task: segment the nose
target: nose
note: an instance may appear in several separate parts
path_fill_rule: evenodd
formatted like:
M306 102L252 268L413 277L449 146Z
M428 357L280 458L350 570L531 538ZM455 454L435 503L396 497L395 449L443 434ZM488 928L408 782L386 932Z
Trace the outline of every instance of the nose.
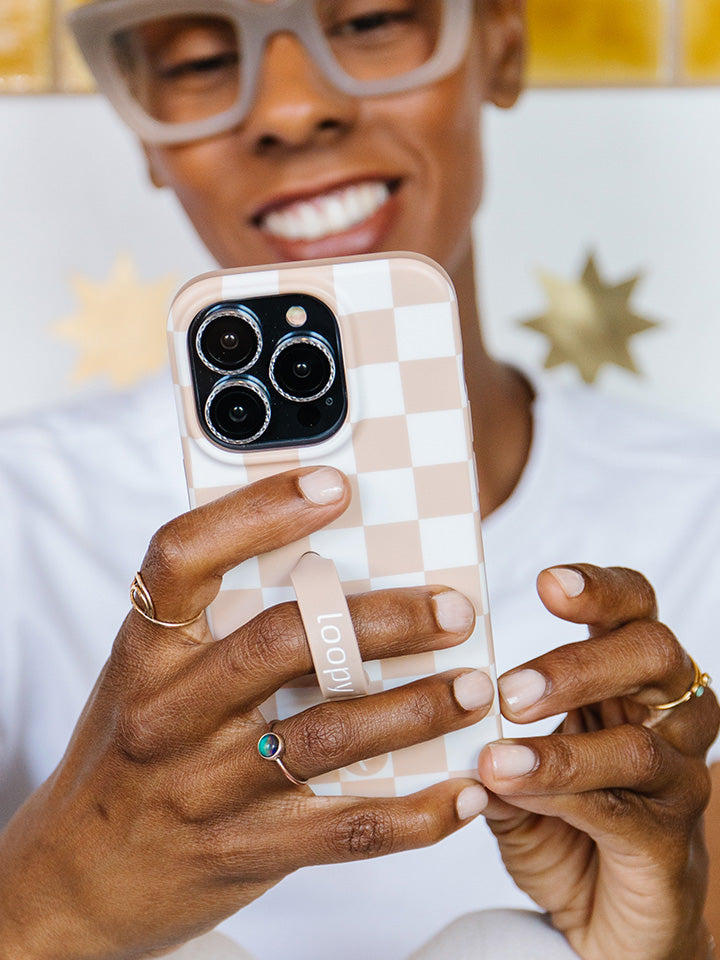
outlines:
M329 142L346 132L354 123L358 106L357 99L337 90L324 75L297 38L287 32L270 37L265 49L252 108L244 124L245 132L251 136L257 152L266 152L279 148L299 148L322 142Z

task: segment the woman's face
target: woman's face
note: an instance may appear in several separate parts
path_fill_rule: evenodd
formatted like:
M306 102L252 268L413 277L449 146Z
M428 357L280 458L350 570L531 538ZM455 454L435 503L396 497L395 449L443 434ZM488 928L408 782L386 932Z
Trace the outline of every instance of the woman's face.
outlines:
M146 148L154 182L173 189L206 246L223 268L406 249L430 256L452 273L468 253L472 218L481 197L483 177L479 115L483 101L490 99L505 105L515 98L507 87L520 84L519 14L508 24L506 15L495 14L488 2L489 11L478 15L463 66L454 74L430 86L391 96L356 98L337 91L321 73L293 34L276 34L267 46L254 106L239 128L209 139L180 146Z

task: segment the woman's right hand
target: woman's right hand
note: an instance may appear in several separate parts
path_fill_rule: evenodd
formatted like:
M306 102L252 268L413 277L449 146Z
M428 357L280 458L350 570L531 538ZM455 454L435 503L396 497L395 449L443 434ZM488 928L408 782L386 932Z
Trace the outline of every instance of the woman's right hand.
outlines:
M385 799L322 798L286 779L278 764L262 761L256 743L268 727L257 707L282 684L313 669L297 606L289 602L268 610L227 637L214 642L204 616L188 627L168 628L149 623L133 609L126 618L58 770L25 802L0 839L0 956L5 960L100 960L157 956L215 926L300 866L379 856L434 843L480 813L487 799L482 787L470 780L445 781L410 797ZM182 516L162 528L152 540L141 571L160 620L176 622L189 619L215 599L224 573L246 559L300 539L339 517L350 501L348 483L336 470L321 468L299 470L267 479ZM487 713L492 690L485 676L457 670L361 699L323 703L276 725L286 744L285 765L302 781L336 768L472 724ZM348 601L364 660L396 656L456 645L469 636L475 616L467 600L451 590L431 587L363 594Z

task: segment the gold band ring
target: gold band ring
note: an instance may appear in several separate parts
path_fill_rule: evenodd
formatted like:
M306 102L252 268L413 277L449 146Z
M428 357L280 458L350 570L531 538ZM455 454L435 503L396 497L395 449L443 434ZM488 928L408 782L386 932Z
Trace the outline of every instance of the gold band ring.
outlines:
M135 576L130 589L130 600L133 607L144 619L158 626L169 628L179 628L188 626L199 620L206 611L202 610L194 617L183 622L173 622L161 621L155 617L155 607L149 592L139 571Z
M260 737L257 744L257 750L259 755L262 759L274 761L278 765L285 776L293 785L302 786L308 782L295 777L287 768L282 759L285 749L285 743L283 737L279 734L273 731L275 720L270 725L269 731Z
M705 690L712 681L711 677L707 674L702 672L692 657L689 657L694 669L694 678L688 690L680 697L673 701L658 705L652 705L651 708L657 711L663 711L671 709L690 700L693 696L700 697L704 694Z

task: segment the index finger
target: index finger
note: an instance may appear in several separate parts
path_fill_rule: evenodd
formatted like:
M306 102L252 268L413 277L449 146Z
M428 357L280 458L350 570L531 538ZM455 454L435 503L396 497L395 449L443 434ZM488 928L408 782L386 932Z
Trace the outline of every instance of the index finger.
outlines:
M298 469L263 479L180 516L165 525L153 536L141 567L142 576L152 598L157 620L172 622L187 621L209 605L217 596L224 574L247 559L299 540L329 523L346 509L351 495L347 479L332 467Z
M543 603L550 612L564 620L588 625L591 637L601 635L635 620L653 620L657 618L657 605L654 590L645 577L637 571L620 567L600 567L588 564L572 564L545 569L539 575L537 581L538 594Z
M640 573L622 568L601 568L579 563L571 567L551 568L542 572L538 579L539 592L547 608L565 619L590 625L591 639L557 648L511 671L499 680L504 714L516 722L525 723L602 702L606 714L611 709L610 702L628 698L614 706L615 722L646 722L649 710L655 705L674 700L687 690L694 675L693 663L672 632L656 619L655 595L648 581Z

